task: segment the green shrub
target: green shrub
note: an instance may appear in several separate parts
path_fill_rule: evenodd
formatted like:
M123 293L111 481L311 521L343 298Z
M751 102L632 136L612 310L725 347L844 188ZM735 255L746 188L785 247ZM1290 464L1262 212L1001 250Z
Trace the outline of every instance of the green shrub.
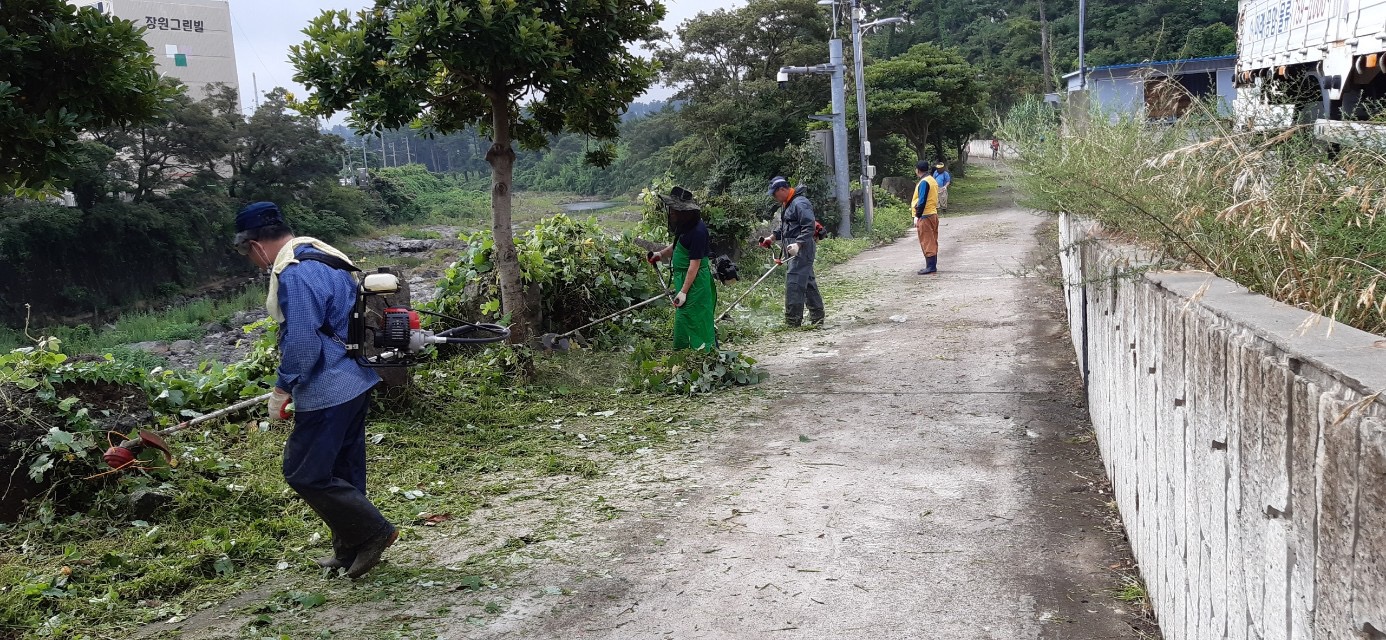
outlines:
M653 271L644 261L645 251L628 236L612 236L591 220L577 221L561 214L543 220L517 238L522 278L527 287L539 287L541 291L542 329L546 331L566 331L655 295L661 290ZM440 312L463 317L499 317L501 313L498 279L492 261L494 241L488 230L467 237L468 247L457 262L450 266L439 284L442 294L434 304ZM633 318L594 327L587 338L625 343L624 333L663 330L648 320Z

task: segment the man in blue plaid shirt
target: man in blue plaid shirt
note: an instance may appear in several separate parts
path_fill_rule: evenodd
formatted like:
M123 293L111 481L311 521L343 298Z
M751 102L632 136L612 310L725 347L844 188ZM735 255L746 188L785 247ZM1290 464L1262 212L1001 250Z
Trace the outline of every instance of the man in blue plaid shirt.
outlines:
M294 428L286 443L282 470L287 482L330 527L334 553L317 562L326 569L345 568L352 579L362 576L380 562L382 553L397 539L398 533L366 496L365 422L372 388L381 380L373 370L362 366L347 354L344 340L358 289L350 260L331 246L312 238L295 237L275 204L261 201L244 207L236 216L236 249L256 266L271 273L266 308L279 323L281 362L269 408L271 418L288 419L291 415L287 408L292 400Z

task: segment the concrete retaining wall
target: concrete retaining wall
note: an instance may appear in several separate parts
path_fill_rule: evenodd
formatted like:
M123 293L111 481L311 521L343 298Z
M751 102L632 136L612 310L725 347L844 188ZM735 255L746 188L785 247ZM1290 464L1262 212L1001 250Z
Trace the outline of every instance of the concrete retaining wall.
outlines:
M1386 638L1386 393L1386 339L1338 324L1251 293L1228 281L1198 272L1132 272L1147 260L1137 251L1103 240L1100 226L1065 215L1060 222L1065 289L1074 345L1087 382L1091 415L1119 508L1165 637L1171 640L1281 640L1317 638Z

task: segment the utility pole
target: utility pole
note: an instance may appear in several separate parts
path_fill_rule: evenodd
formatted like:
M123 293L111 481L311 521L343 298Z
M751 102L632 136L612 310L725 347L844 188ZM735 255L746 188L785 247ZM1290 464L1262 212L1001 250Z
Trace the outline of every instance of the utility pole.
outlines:
M830 63L806 67L781 67L776 76L782 88L788 81L790 74L822 74L831 76L831 106L833 113L828 116L809 116L817 120L825 120L832 123L834 182L841 219L837 233L840 237L851 238L851 219L850 186L847 163L844 76L845 67L842 57L842 41L835 38L829 41Z
M383 131L380 135L381 147L382 160L381 165L382 169L387 167L386 159L387 161L386 148L383 133Z
M1079 89L1081 91L1086 89L1085 57L1085 28L1086 0L1079 0L1078 33L1078 53Z
M847 135L846 127L845 110L844 66L842 43L841 39L834 39L829 41L830 53L829 65L833 67L831 79L831 94L833 114L832 131L834 147L836 189L841 220L839 226L838 235L844 238L851 238L851 221L850 182L848 174Z
M851 17L851 26L853 34L854 76L858 116L861 172L860 181L863 191L863 210L865 227L868 232L872 229L874 217L874 197L872 181L874 177L874 168L871 164L870 158L871 154L867 122L864 77L864 56L862 38L865 32L878 25L903 22L903 18L889 18L861 24L865 12L859 7L859 0L852 0Z
M853 43L854 71L854 79L858 116L860 164L859 182L862 188L863 223L868 233L872 229L874 214L870 160L870 145L868 136L863 73L864 69L861 21L863 11L859 7L859 0L852 0L850 14L850 19Z
M841 216L841 222L837 226L837 235L846 238L852 237L852 204L851 185L847 175L847 99L843 86L843 41L835 37L827 43L827 64L810 66L781 66L775 77L781 88L789 82L790 73L815 73L832 76L833 90L833 114L808 116L816 121L833 122L833 182L837 192L837 209Z
M404 139L406 143L406 164L413 164L412 153L410 147L410 136L406 135Z
M259 99L260 95L258 91L258 83L257 78L255 73L253 71L252 76L252 81L253 89L255 100L255 110L258 111L259 107Z

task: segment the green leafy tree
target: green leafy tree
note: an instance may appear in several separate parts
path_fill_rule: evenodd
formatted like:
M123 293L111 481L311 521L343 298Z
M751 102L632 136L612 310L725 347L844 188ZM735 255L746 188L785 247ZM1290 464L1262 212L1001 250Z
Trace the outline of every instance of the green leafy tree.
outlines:
M275 88L265 95L260 106L247 120L234 157L231 195L250 199L291 198L294 187L337 176L345 150L341 137L321 133L314 118L300 114L290 108L288 92L282 88Z
M554 3L543 0L377 0L375 7L352 15L346 11L326 11L305 30L308 40L291 48L290 58L300 72L294 77L313 92L303 107L308 113L327 114L350 109L352 125L361 133L408 126L441 134L475 127L492 137L486 158L492 169L492 217L503 312L513 318L512 341L525 341L538 313L527 302L511 226L513 141L528 149L544 148L552 136L568 130L605 141L617 137L621 111L653 81L655 66L629 52L628 45L653 38L665 8L656 0L612 0L601 3ZM615 147L604 144L586 155L590 163L610 164Z
M826 11L812 0L750 0L744 7L701 13L678 26L676 44L655 51L666 84L680 87L675 97L685 103L677 114L687 135L670 153L681 181L703 178L712 194L722 193L738 180L751 174L763 180L785 171L790 146L803 141L810 116L829 100L830 87L825 77L798 77L781 89L774 78L780 66L806 66L826 62L831 23Z
M195 154L195 139L201 137L201 132L195 130L197 124L190 127L187 120L192 110L207 110L206 105L199 105L186 95L177 81L165 78L163 84L178 92L153 119L132 127L116 127L97 133L98 140L121 152L115 162L117 172L124 184L123 190L129 194L134 202L142 202L177 185L182 176L197 166L196 160L187 158Z
M116 155L116 151L100 142L87 140L77 143L72 162L66 167L64 172L78 207L85 212L89 212L96 203L105 199L112 191L114 186L113 173L110 166Z
M77 160L79 133L100 128L133 124L153 118L173 92L160 84L153 57L139 30L129 21L106 16L92 8L77 9L64 0L6 0L0 4L0 193L21 190L52 190L61 179L64 169Z
M1185 58L1191 58L1232 55L1236 54L1236 33L1232 28L1220 22L1205 27L1197 28L1189 32L1185 45L1180 57Z
M976 70L956 51L942 49L930 44L918 44L900 56L866 66L867 107L871 130L882 135L897 134L903 137L920 160L928 157L928 149L932 144L941 155L942 141L970 135L981 125L976 112L982 106L983 94L976 78Z

